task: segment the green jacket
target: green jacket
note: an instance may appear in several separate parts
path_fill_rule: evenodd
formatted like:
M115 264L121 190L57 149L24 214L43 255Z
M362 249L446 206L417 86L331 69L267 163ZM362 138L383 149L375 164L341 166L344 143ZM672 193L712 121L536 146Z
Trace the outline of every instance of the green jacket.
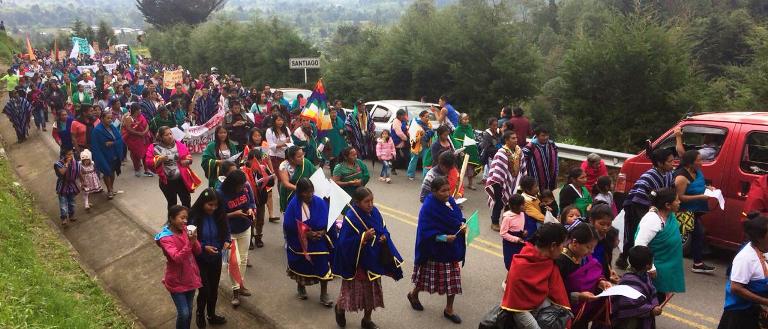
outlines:
M220 157L218 150L216 150L216 141L212 140L205 148L202 156L201 165L203 169L208 180L209 187L214 187L217 180L220 175L219 170L219 166L216 162L216 160L227 160ZM231 157L237 154L237 148L232 142L228 141L227 142Z

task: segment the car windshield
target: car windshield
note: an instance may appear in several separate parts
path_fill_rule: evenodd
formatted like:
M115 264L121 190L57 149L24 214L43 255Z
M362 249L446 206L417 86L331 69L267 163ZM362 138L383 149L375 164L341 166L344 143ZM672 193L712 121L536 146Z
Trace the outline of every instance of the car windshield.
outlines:
M418 118L420 113L423 111L429 111L429 121L436 121L435 115L430 110L430 106L425 104L426 105L419 105L403 107L400 109L404 108L406 109L409 115L409 119L413 119Z

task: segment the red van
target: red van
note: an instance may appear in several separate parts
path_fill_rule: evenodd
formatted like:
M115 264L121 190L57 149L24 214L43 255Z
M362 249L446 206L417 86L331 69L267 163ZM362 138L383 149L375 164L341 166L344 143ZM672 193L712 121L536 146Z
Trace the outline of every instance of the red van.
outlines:
M685 150L700 149L704 160L702 167L706 180L715 187L721 189L725 198L725 210L721 210L714 199L710 199L710 211L702 218L706 232L707 242L716 247L734 250L744 241L740 220L747 194L753 181L760 176L768 173L768 112L731 112L727 113L708 113L691 116L679 122L651 144L652 149L663 148L675 149L675 137L674 132L677 127L682 128ZM620 171L627 176L626 191L616 191L627 193L638 177L652 166L644 151L626 161Z

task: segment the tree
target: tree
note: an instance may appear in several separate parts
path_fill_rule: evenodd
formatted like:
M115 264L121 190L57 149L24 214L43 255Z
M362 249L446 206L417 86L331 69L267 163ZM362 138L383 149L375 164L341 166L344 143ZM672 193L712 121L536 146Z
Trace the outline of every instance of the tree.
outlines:
M635 16L618 16L613 19L598 37L581 37L567 54L563 65L562 76L566 83L563 100L563 110L571 128L572 135L581 145L624 151L636 151L638 146L647 138L656 136L669 128L670 124L680 119L692 104L687 104L684 92L693 78L688 45L678 30L657 24L651 19Z
M111 44L115 44L116 38L113 28L105 21L101 20L98 24L98 30L96 34L96 38L95 41L97 41L99 45L100 49L107 49Z
M183 24L196 25L205 22L213 12L222 9L227 0L136 0L137 7L144 17L147 22L156 27L161 28L167 28L176 24L185 23Z
M750 58L752 50L746 39L757 26L745 9L740 9L726 14L716 13L700 20L699 26L694 27L693 39L699 41L693 48L693 53L702 67L706 78L711 79L722 76L729 65L745 65Z
M71 27L73 36L83 37L85 34L85 29L84 24L80 18L76 18L73 22Z
M96 40L96 34L92 27L91 26L87 26L84 31L82 37L83 37L87 39L89 43L91 43Z

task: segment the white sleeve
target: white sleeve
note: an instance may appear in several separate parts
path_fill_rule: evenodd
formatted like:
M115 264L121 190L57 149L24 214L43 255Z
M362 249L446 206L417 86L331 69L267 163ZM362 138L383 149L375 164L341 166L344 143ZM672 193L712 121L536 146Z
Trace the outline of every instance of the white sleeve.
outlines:
M640 222L638 228L638 232L635 241L635 245L647 246L661 229L661 221L654 217L644 216Z
M742 259L734 259L732 266L730 277L730 281L737 282L743 284L748 284L751 280L753 276L753 267L752 262L748 261L752 259L740 258Z
M272 129L268 129L266 132L266 136L267 142L269 148L273 153L277 151L276 143L277 145L276 137Z

